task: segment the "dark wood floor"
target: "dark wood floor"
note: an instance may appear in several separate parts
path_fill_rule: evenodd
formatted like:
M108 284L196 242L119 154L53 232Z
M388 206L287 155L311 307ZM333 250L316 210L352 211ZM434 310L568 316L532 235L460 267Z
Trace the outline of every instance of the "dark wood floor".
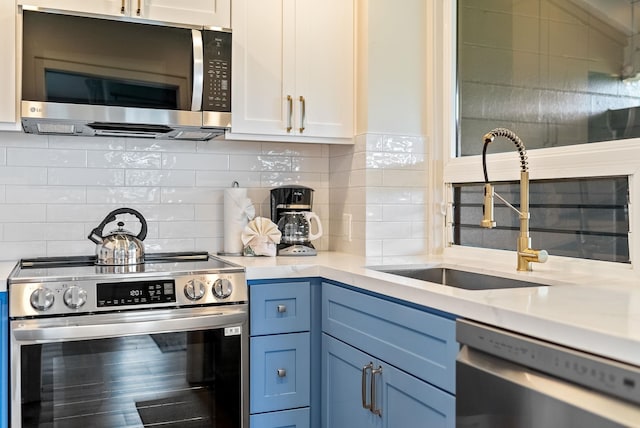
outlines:
M188 356L185 333L178 333L173 336L164 336L158 341L148 335L90 341L47 344L42 346L42 380L40 400L23 406L23 427L62 428L170 427L205 427L232 426L219 420L217 426L213 421L216 417L211 398L215 394L212 379L202 379L202 371L193 360L195 347L191 347Z

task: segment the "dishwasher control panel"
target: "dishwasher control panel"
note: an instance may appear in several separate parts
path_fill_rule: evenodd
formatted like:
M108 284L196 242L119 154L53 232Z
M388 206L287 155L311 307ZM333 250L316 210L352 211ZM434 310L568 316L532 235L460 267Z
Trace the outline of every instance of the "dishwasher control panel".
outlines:
M540 340L530 337L467 320L457 320L456 333L458 342L469 347L526 367L611 395L640 404L640 367L635 366Z

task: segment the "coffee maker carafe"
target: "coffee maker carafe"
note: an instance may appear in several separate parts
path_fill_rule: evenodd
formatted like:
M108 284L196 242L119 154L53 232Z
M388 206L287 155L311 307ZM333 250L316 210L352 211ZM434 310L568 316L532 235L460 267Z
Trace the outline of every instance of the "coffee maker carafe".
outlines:
M282 186L271 190L271 219L278 227L282 234L281 242L278 246L278 256L296 256L317 255L316 249L310 241L320 238L323 234L321 221L316 214L312 212L313 189L303 186ZM317 230L314 234L311 229Z

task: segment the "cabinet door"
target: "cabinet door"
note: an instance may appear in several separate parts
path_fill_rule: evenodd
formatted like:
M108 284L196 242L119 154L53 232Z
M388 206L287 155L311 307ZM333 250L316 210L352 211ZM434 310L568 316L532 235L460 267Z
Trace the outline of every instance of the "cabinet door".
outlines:
M233 0L232 28L234 32L233 67L234 72L232 106L233 115L232 134L260 134L266 136L286 136L293 141L315 141L319 138L340 138L344 140L353 138L354 76L354 11L353 0Z
M94 0L90 1L82 0L22 0L17 3L49 9L80 12L85 13L116 16L127 15L130 13L130 0ZM124 14L122 10L124 7Z
M16 110L17 102L16 93L16 3L6 0L0 1L0 56L3 60L0 64L0 102L0 130L18 130Z
M232 79L232 108L233 116L232 129L233 133L280 135L287 135L288 105L286 94L294 95L294 83L291 78L293 70L287 71L292 65L290 57L284 58L285 49L284 40L290 34L284 34L284 29L292 27L290 23L293 19L293 9L283 0L233 0L232 26L233 30L232 68L234 75ZM290 56L294 53L288 52Z
M363 397L362 381L363 377L363 367L374 361L372 357L330 336L322 334L322 368L323 372L322 381L322 428L342 427L357 428L382 427L382 418L372 413L367 409L363 407L363 399L370 403L369 391L370 385L368 381L370 374L365 375L365 397ZM400 424L395 427L412 426L408 424Z
M295 64L296 96L294 106L296 129L303 136L353 138L354 86L354 5L352 0L298 0L296 4L295 39ZM301 96L304 100L304 104L299 100Z
M250 414L286 409L305 407L310 405L310 333L295 333L269 336L254 337L250 339Z
M174 0L141 0L141 16L144 18L163 22L180 23L191 25L211 27L231 28L231 0L182 0L178 2ZM137 7L136 5L138 0L132 0L132 9L135 13Z
M384 362L376 362L376 368L381 367L381 372L375 376L376 388L376 407L380 409L384 428L406 427L455 428L455 397Z

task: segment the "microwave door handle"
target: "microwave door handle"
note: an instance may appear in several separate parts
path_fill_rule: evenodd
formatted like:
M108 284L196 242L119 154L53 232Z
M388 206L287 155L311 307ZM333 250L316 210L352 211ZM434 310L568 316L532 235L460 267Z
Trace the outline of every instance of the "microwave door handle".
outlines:
M201 111L202 109L204 70L204 64L203 41L201 31L193 29L192 31L193 61L193 83L192 100L191 111Z

